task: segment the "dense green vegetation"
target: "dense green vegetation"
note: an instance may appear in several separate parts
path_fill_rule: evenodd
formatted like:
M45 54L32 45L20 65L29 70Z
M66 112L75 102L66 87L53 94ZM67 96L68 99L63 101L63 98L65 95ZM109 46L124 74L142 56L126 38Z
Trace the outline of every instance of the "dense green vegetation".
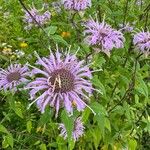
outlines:
M34 22L35 25L29 30L24 30L27 24L22 20L25 14L23 6L18 0L0 0L0 68L6 69L10 64L19 63L23 65L27 63L34 65L37 59L34 52L36 51L41 57L47 57L50 53L50 48L55 54L57 45L61 53L65 53L71 45L70 51L73 55L78 49L77 56L78 60L85 60L85 63L89 65L90 70L93 71L91 82L93 87L98 90L93 91L89 102L85 100L90 108L97 114L95 116L87 106L82 112L78 112L75 106L73 116L68 115L64 107L60 108L57 119L55 116L55 108L47 106L43 114L40 112L35 103L28 109L28 107L31 102L28 90L22 88L26 85L22 84L17 87L22 89L15 92L5 91L0 86L0 143L1 141L0 149L29 150L54 150L52 149L65 150L71 149L78 150L150 150L150 57L138 49L133 42L133 37L136 33L143 30L149 32L150 28L150 0L145 0L141 1L133 0L92 0L92 6L80 12L67 10L61 5L54 7L54 1L50 0L40 0L36 1L24 0L23 3L28 10L33 4L37 10L43 8L43 12L47 10L51 13L51 17L49 21L42 26ZM119 30L128 23L133 29L132 31L122 30L125 40L123 48L113 48L109 56L103 52L96 52L93 46L84 42L85 36L85 30L84 23L91 17L96 21L96 17L101 24L103 20L113 28ZM79 138L76 142L72 139L71 135L73 128L73 118L77 118L78 116L82 117L83 124L85 128L83 136ZM68 137L66 140L60 136L59 123L64 123L68 132ZM28 77L29 80L34 80L34 77ZM149 41L150 48L150 38Z

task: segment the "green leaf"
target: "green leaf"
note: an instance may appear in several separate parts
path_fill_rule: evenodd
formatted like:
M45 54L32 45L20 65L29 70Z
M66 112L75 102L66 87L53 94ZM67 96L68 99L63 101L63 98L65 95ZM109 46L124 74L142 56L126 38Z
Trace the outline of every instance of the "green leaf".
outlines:
M61 43L67 46L68 46L68 43L59 35L54 35L50 37L55 41L53 42L56 42Z
M101 136L101 132L99 128L100 127L97 127L93 129L90 129L90 131L93 137L93 141L94 143L95 149L98 149L99 143L102 137Z
M40 140L39 140L35 142L34 145L39 145L40 144Z
M40 126L42 126L49 122L50 122L52 114L52 111L47 108L46 108L44 113L40 116L39 125Z
M14 110L17 115L21 118L23 119L24 118L22 112L23 111L19 108L17 106Z
M72 144L72 134L74 125L74 121L73 116L69 117L66 111L63 111L61 115L62 122L64 123L67 133L68 140L69 144L71 142Z
M108 118L105 118L105 126L111 133L111 127L110 122Z
M140 93L144 95L144 96L148 98L148 93L149 95L148 90L148 88L144 81L143 81L141 76L139 74L140 78L139 76L137 80L138 82L138 84L136 84L136 90Z
M82 114L82 121L85 123L88 119L91 112L91 110L87 108L85 109L84 110Z
M107 116L108 115L106 110L102 105L97 102L95 102L90 105L90 106L94 111L94 113L95 111L97 115L101 114L105 116Z
M27 130L30 134L31 132L32 126L32 122L30 121L28 121L26 127L27 125Z
M9 115L10 114L6 114L4 111L3 114L6 120L11 121Z
M9 145L13 148L13 143L14 145L13 138L12 134L8 134L6 137L6 139Z
M49 36L50 35L51 35L55 33L57 29L57 26L50 26L45 29Z
M9 134L8 130L2 125L0 123L0 132L2 132L8 134Z
M41 150L47 150L46 145L47 144L41 144L40 147Z
M91 108L93 109L96 114L94 117L98 123L103 137L104 137L105 122L105 119L108 114L107 113L107 112L104 107L100 104L96 102L95 101L92 105L91 103Z
M2 148L7 148L9 145L6 139L6 136L2 137L4 138L2 142Z
M92 80L93 84L100 89L97 90L100 90L102 94L102 95L106 96L106 91L104 85L99 81L101 80L99 80L97 75L96 74Z
M129 150L136 150L137 144L136 140L132 139L130 139L129 142Z
M97 115L96 114L95 118L98 123L99 126L101 131L102 137L104 137L104 132L105 126L104 121L105 123L105 116L101 114Z
M73 139L71 141L70 139L69 146L69 150L73 150L75 145L75 143Z

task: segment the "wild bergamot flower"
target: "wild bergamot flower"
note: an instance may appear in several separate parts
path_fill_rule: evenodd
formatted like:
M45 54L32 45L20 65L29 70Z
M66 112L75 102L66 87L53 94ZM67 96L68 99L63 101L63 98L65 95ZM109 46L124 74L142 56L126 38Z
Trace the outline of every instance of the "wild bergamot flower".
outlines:
M28 24L25 28L26 29L32 29L30 28L34 25L37 26L36 22L35 24L35 19L37 23L41 25L43 25L49 21L51 17L51 13L48 11L43 12L43 13L39 10L38 10L34 7L32 8L30 8L29 13L30 11L30 15L26 10L25 13L24 20L22 20ZM31 16L32 14L32 18Z
M21 65L19 64L12 64L5 70L1 68L0 69L0 89L3 89L5 91L8 89L12 91L16 91L17 90L17 86L22 83L24 83L28 81L26 78L28 75L29 77L28 67L26 66L21 67Z
M87 36L85 37L85 41L88 45L92 45L96 51L101 51L107 54L108 55L110 55L110 51L114 48L123 48L125 39L120 31L114 30L116 29L111 28L111 26L105 23L103 19L103 22L101 23L97 22L99 21L94 21L92 18L85 24L86 30L84 32Z
M76 11L84 10L89 7L91 7L91 0L62 0L63 5L64 3L64 7L65 9L74 10L78 10Z
M142 31L140 32L135 34L133 39L133 43L136 47L137 48L142 52L147 55L149 55L150 53L150 32L148 31L146 32Z
M72 139L73 137L74 141L77 141L79 138L80 137L84 134L84 131L85 127L84 127L82 122L81 117L78 117L74 122L74 128L72 134ZM67 137L67 131L64 124L60 123L62 124L59 124L59 128L61 131L61 132L60 136L64 137L65 140Z
M82 111L87 106L90 108L84 101L86 99L91 95L93 89L91 84L89 80L90 79L92 78L91 72L89 69L88 65L84 65L84 60L80 61L78 61L77 57L68 53L65 58L58 50L54 55L52 52L48 58L45 57L41 58L37 55L38 59L37 64L41 66L42 67L38 68L33 66L30 67L33 67L32 74L37 75L34 81L30 82L27 86L27 89L31 89L30 94L32 100L35 99L34 101L29 105L29 107L35 102L36 102L38 107L43 114L44 111L46 106L49 105L57 110L56 111L56 118L60 107L65 107L68 113L71 114L73 113L73 104L74 102L76 106L78 111ZM36 94L38 95L40 91L41 95L36 98Z

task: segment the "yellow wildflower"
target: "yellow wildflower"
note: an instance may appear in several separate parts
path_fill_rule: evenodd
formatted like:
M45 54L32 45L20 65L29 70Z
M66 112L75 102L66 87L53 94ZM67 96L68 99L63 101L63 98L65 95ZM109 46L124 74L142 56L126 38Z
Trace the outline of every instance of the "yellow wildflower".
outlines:
M62 32L61 35L63 38L66 38L71 36L70 32Z
M28 46L28 44L24 42L22 42L21 44L20 42L20 47L23 48L29 47Z

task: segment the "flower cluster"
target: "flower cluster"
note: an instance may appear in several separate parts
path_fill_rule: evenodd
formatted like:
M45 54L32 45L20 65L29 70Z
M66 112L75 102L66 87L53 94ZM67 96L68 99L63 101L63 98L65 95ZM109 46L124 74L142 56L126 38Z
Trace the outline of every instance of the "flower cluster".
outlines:
M63 5L64 3L64 8L66 9L80 11L80 10L84 10L89 7L91 7L91 0L62 0Z
M88 99L91 94L93 89L90 80L92 76L88 66L84 65L84 61L78 61L76 56L68 53L65 58L58 50L55 54L51 53L49 57L40 58L36 52L36 55L38 59L36 64L43 67L38 68L27 64L34 69L30 72L27 66L21 67L21 65L19 64L10 65L6 70L1 69L0 74L0 88L4 90L16 91L18 85L24 83L28 82L25 89L29 89L32 102L29 106L31 106L35 101L42 114L45 110L45 107L48 105L56 109L56 117L58 116L58 112L60 107L64 107L71 116L73 113L73 107L76 106L78 111L83 111L86 106L90 107L85 103L85 99ZM83 134L84 128L80 117L75 120L74 130L72 135L75 142ZM61 128L61 136L67 137L67 133L64 125L60 124L59 128ZM34 81L29 82L26 77L31 75L35 76Z
M86 36L85 41L85 42L90 45L95 46L95 50L102 51L108 55L110 55L110 51L114 48L123 48L123 44L125 40L124 36L123 35L120 31L114 30L116 29L111 28L111 26L107 24L103 21L102 23L97 22L99 21L95 21L92 19L85 24L86 30L83 32L88 35Z
M81 120L81 117L78 117L74 122L74 128L72 134L72 139L73 137L74 141L77 141L79 138L80 137L83 135L85 127L84 128L83 124ZM60 136L64 137L65 140L67 137L67 131L64 124L61 123L59 126L59 128L61 131L61 132Z
M31 29L33 25L36 26L37 26L36 21L39 25L43 25L49 21L51 17L51 15L49 11L46 11L43 13L38 10L34 7L32 8L30 8L29 13L30 11L30 15L27 11L25 11L25 15L23 21L28 24L25 28L26 29Z
M133 43L137 48L138 49L145 54L148 55L150 54L150 32L148 31L146 32L142 31L140 32L135 34L133 39Z
M87 105L87 101L92 94L94 89L90 81L92 77L92 72L89 67L89 65L85 65L85 61L78 60L75 54L70 54L69 52L64 55L57 49L55 53L51 52L48 57L41 57L36 53L37 60L34 66L31 66L30 64L23 66L19 64L10 65L6 70L0 68L0 89L6 91L8 90L16 92L20 84L26 84L24 89L28 90L29 92L31 102L29 105L29 109L32 104L36 103L37 106L41 113L44 113L47 106L49 106L55 109L55 117L58 117L59 112L61 108L65 109L70 117L73 113L76 108L78 112L83 111L87 107L94 111ZM115 48L123 48L125 40L124 36L122 32L124 31L131 32L133 28L129 23L121 25L122 29L118 30L114 29L103 20L101 23L91 18L91 19L84 24L85 29L84 31L85 37L84 42L93 47L94 50L99 52L101 51L105 53L109 56L111 51ZM24 29L30 29L34 26L41 26L45 24L49 21L51 17L51 13L49 11L37 10L34 6L28 10L30 11L25 11L24 19L23 20L27 25ZM133 43L139 50L147 55L150 53L150 32L148 31L146 32L142 31L133 35ZM91 0L62 0L65 9L69 10L82 11L91 6ZM82 117L74 118L74 124L72 134L72 138L75 142L83 135L85 127L83 126ZM2 51L3 54L8 55L16 54L18 58L22 57L25 53L22 51L17 50L13 53L11 47L7 47L5 46ZM61 130L60 136L61 136L65 139L68 137L67 130L64 124L60 123L58 128ZM58 2L52 2L53 9L58 13L62 12L61 11L61 4ZM61 35L64 38L70 37L72 33L68 32L62 32ZM28 43L23 42L19 45L23 49L28 47ZM43 8L48 8L49 6L46 2L43 6ZM28 77L32 75L33 80L29 81ZM5 14L6 18L10 14ZM32 68L30 72L28 67Z

